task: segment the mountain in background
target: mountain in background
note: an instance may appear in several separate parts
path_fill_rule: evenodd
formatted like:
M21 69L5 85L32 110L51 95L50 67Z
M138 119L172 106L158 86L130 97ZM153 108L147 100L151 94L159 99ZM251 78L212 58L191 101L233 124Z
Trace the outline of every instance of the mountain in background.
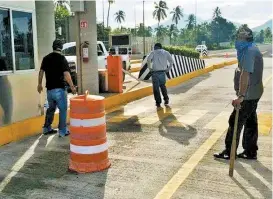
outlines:
M265 30L268 26L271 30L272 32L272 19L269 20L263 24L254 28L251 29L255 32L260 32L261 30Z

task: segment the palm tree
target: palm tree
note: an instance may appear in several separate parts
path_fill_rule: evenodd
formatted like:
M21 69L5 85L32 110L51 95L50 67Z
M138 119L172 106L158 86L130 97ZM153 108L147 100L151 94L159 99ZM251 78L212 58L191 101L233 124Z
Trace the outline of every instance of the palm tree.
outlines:
M107 26L109 29L109 16L111 4L115 3L114 2L114 0L108 0L109 5L108 9L107 22Z
M188 22L187 27L187 29L192 30L194 27L196 19L194 14L190 14L187 21Z
M162 25L158 26L156 29L155 27L156 34L158 41L161 40L165 39L164 38L164 35L165 37L168 33L168 32L167 28Z
M220 17L221 17L221 12L219 7L216 7L213 13L213 19Z
M168 33L170 41L170 45L172 45L172 38L177 36L179 31L178 30L176 26L174 25L176 24L171 24L171 26L168 26Z
M165 19L167 17L166 10L168 9L167 4L165 1L160 0L159 3L155 3L157 2L153 3L155 4L155 9L153 13L153 17L158 21L158 28L159 26L160 21Z
M116 18L115 16L115 18L116 22L120 24L121 26L122 21L125 21L125 12L121 10L119 10L119 11L115 13Z
M68 10L70 10L70 1L68 0L53 0L55 7L55 9L60 6L63 7L64 7Z
M177 6L177 7L173 9L174 10L169 13L172 14L173 14L172 21L175 22L177 28L177 25L179 21L179 19L180 21L182 17L183 19L184 14L183 16L183 11L181 7L182 6Z

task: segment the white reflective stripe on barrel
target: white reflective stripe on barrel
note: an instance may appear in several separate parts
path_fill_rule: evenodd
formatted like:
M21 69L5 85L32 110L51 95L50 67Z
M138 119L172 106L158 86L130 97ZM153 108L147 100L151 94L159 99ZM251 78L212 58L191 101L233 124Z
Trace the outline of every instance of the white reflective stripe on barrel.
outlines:
M92 146L78 146L71 144L70 145L70 151L77 154L95 154L103 152L107 150L108 149L108 145L107 142L105 143L100 145Z
M102 125L106 123L106 121L105 116L104 116L100 118L90 119L78 119L70 118L70 125L74 127L92 127Z

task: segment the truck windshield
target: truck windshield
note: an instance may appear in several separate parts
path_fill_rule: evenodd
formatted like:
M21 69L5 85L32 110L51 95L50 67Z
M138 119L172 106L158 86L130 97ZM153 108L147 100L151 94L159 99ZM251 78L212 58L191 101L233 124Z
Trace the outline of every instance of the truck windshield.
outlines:
M62 50L62 54L65 56L76 56L76 46L71 46L73 47L66 48Z

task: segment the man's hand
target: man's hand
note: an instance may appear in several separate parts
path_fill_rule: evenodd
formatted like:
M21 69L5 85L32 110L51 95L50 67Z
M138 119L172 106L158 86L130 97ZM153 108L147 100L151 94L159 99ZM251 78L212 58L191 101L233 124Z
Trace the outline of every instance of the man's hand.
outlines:
M242 97L238 97L238 98L232 101L232 104L236 109L240 109L241 107L241 103L243 102L243 98Z
M43 90L43 88L41 84L40 83L37 87L38 94L39 92L40 94Z
M75 95L77 93L76 88L75 86L72 86L71 89L73 95Z

